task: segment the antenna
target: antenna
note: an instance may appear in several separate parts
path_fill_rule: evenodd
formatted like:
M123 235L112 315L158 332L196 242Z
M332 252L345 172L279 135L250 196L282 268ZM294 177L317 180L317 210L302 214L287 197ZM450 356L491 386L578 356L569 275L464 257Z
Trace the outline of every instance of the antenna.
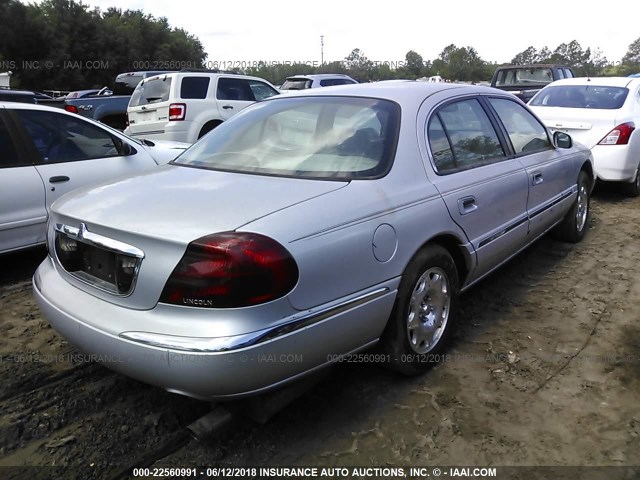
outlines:
M324 63L324 35L322 35L320 36L321 44L321 65L325 64Z

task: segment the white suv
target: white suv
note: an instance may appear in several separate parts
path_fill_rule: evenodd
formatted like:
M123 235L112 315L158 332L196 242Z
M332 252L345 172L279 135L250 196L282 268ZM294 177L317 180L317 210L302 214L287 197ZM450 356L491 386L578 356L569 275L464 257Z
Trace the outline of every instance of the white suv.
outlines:
M298 75L287 78L280 88L280 91L286 93L290 91L301 90L312 88L331 86L353 84L357 84L358 82L347 75L341 74L314 74L312 75Z
M128 126L125 133L134 137L169 140L192 143L253 102L267 98L279 93L275 87L264 79L240 75L202 72L173 72L148 78L140 82L131 96L128 107Z

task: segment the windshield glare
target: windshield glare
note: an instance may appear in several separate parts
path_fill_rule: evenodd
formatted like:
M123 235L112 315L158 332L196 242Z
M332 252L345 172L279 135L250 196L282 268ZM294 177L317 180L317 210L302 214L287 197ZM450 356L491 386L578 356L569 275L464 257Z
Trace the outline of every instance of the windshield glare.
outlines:
M540 106L595 109L617 109L621 108L627 97L629 90L623 87L599 86L569 85L564 86L549 86L542 90L529 104L533 106Z
M302 178L349 180L353 179L376 178L388 172L394 155L398 132L400 110L398 105L387 100L345 97L305 97L273 100L255 104L241 112L214 130L175 160L174 164L217 170Z
M529 86L537 84L547 84L553 81L552 72L550 68L521 68L517 69L507 69L500 71L496 80L496 87L513 86Z
M308 79L287 79L280 88L282 90L303 90L309 88L311 88L312 80Z
M167 101L170 95L171 81L171 77L163 76L159 77L154 77L140 82L134 91L129 102L129 106L132 107L154 103Z

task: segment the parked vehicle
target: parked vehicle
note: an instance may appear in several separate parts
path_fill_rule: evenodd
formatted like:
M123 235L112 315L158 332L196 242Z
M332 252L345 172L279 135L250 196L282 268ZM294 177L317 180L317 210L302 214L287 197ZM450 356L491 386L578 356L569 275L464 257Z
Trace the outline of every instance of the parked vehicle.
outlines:
M257 77L220 73L194 72L175 72L149 78L140 83L131 97L128 109L128 117L129 125L125 132L135 137L172 140L193 143L241 110L252 103L278 94L277 90L267 81Z
M341 356L382 343L378 360L407 373L421 373L442 351L455 325L459 295L554 227L561 238L573 242L581 240L587 229L593 176L590 152L559 131L551 137L541 122L514 96L491 88L427 82L398 82L347 86L274 97L250 107L215 129L170 164L120 181L68 195L53 205L48 240L50 255L39 267L33 279L36 300L53 327L73 344L106 360L107 367L171 391L203 399L233 398L270 389L331 364Z
M64 99L68 100L76 98L84 98L90 96L109 96L114 94L108 87L104 87L100 89L93 89L73 91L66 95Z
M127 109L131 95L139 82L144 79L165 72L159 71L123 72L116 77L113 90L108 95L106 87L98 91L93 95L84 95L77 97L69 97L76 92L71 92L64 100L62 107L69 112L99 121L119 130L124 130L127 125ZM80 92L89 92L85 90Z
M141 143L105 126L55 108L17 103L0 103L0 254L45 243L46 226L51 203L64 194L76 188L115 177L127 175L165 163L173 159L187 147L183 144L165 144ZM101 208L97 204L90 208Z
M11 102L32 103L36 103L45 99L50 99L52 98L42 93L24 90L0 89L0 102Z
M640 125L640 79L625 77L603 77L599 78L576 78L555 82L544 89L530 101L530 106L549 128L568 133L576 140L590 148L593 154L595 175L599 180L621 182L628 195L636 197L640 195L640 133L636 130Z
M575 77L573 70L569 67L560 65L544 64L531 64L529 65L515 65L499 67L495 71L491 83L491 87L507 91L515 95L526 103L541 89L552 82L561 79Z
M292 77L288 77L285 81L279 88L281 92L286 93L293 91L330 86L357 84L357 81L345 74L315 74L313 75L297 75Z

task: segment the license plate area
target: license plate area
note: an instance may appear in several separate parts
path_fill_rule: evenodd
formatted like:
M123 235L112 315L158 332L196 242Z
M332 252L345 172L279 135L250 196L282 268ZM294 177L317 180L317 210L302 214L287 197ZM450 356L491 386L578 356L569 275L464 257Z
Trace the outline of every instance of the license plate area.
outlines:
M115 295L126 296L132 292L141 262L142 256L129 253L131 252L117 250L78 236L74 232L56 231L55 240L55 254L61 266L72 276L94 287Z

